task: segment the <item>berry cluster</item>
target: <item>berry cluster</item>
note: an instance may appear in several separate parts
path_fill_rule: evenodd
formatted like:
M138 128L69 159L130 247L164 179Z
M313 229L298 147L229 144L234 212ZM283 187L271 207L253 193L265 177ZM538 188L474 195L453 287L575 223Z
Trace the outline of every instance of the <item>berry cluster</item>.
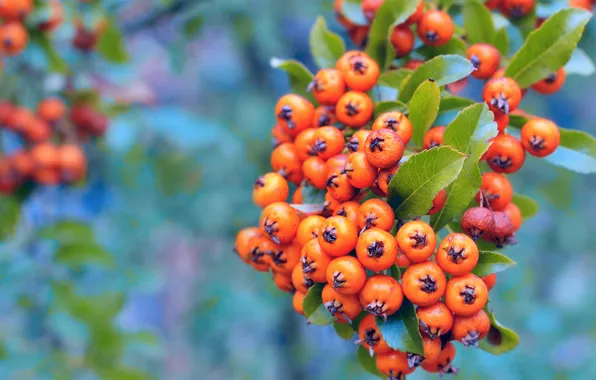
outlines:
M79 143L92 137L101 136L105 133L108 125L107 118L101 114L84 105L75 105L69 111L63 101L58 98L47 98L39 103L35 112L7 101L0 101L0 125L7 131L18 134L23 142L22 148L6 155L0 159L0 192L10 193L16 190L28 181L48 185L77 182L85 177L87 170L87 159L84 151Z

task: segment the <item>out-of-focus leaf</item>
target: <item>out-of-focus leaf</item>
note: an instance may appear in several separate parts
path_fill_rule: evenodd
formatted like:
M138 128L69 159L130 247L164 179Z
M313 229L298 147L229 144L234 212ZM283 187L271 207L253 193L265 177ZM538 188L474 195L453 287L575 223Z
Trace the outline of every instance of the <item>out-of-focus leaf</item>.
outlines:
M480 43L491 43L494 41L495 29L490 10L478 0L466 0L462 8L464 29L467 31L467 37L471 44Z
M60 245L54 257L56 262L72 268L79 268L85 265L93 264L111 268L114 264L114 260L113 256L96 243L92 242L84 242L80 241L72 244Z
M204 17L203 13L193 17L185 21L183 29L184 31L184 36L187 38L193 38L200 32L204 22Z
M486 276L490 274L495 273L501 272L516 264L513 260L502 254L497 252L487 251L479 251L479 260L477 264L474 268L472 272L473 273L480 277Z
M355 331L354 330L349 324L345 323L334 322L333 325L336 332L338 336L345 340L350 340L353 336Z
M319 16L316 22L311 29L309 38L311 51L313 58L320 68L331 68L335 67L337 60L345 53L345 44L342 38L338 35L328 30L326 23L323 17Z
M110 20L106 29L102 34L98 42L97 47L98 52L107 60L114 63L126 63L129 59L129 57L125 47L124 39L122 33L119 29L114 20Z
M519 343L520 339L518 334L514 331L500 324L496 319L493 312L489 312L485 307L485 311L488 314L491 324L488 336L479 343L479 348L492 354L499 355L513 350Z
M520 210L523 220L528 219L536 215L538 211L538 202L532 198L528 196L516 193L514 192L512 202L517 205Z
M21 205L17 198L13 195L0 195L0 215L2 215L2 220L0 223L0 239L5 240L11 237L15 234L17 224L20 219L21 213Z
M364 348L364 347L360 345L357 350L357 355L358 361L363 368L369 373L373 375L382 378L386 377L377 369L376 364L375 357L370 355L369 351Z
M274 68L278 68L284 70L288 76L291 89L295 93L306 97L312 100L312 95L310 91L307 91L308 86L313 80L313 74L300 62L293 60L284 60L276 58L271 58L270 65Z

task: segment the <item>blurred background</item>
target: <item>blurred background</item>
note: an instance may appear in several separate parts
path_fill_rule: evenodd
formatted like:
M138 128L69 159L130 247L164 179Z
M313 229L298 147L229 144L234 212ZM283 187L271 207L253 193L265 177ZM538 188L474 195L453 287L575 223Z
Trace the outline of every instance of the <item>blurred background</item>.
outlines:
M234 236L240 228L256 224L260 211L251 201L252 183L260 173L268 172L275 101L289 89L285 73L269 67L270 57L298 59L315 71L309 50L308 33L318 14L323 14L330 28L350 40L333 16L332 0L223 0L217 1L139 0L104 2L116 15L128 49L129 61L121 65L95 63L94 71L102 75L94 84L108 94L124 95L136 105L112 118L104 146L92 163L90 183L78 188L38 188L24 206L15 240L1 245L1 335L3 342L0 379L95 378L87 366L118 362L118 370L101 377L111 379L341 379L369 379L356 360L354 343L337 338L332 326L309 326L292 309L291 296L277 290L269 274L255 272L232 252ZM525 223L518 235L519 244L505 250L519 265L498 276L497 286L491 293L491 306L500 321L520 333L521 343L515 351L497 357L475 349L461 349L455 361L462 379L596 379L596 308L593 301L596 297L596 229L594 225L596 176L574 174L529 156L525 167L511 178L517 192L537 198L540 206L538 215ZM100 322L115 314L115 325L104 331L89 330L70 314L53 308L62 296L74 303L70 289L47 289L46 277L63 275L51 267L51 249L30 237L30 229L67 218L89 221L100 245L115 257L112 268L82 268L72 276L78 285L99 297L76 299L79 312L93 302L104 311L88 314ZM596 133L596 77L569 76L563 91L545 98L531 92L523 102L525 111L554 119L560 126ZM592 21L580 45L592 59L596 60L596 26ZM89 345L101 351L101 358L89 364L83 351ZM478 99L480 84L472 81L464 94ZM416 380L429 377L421 372L410 376Z

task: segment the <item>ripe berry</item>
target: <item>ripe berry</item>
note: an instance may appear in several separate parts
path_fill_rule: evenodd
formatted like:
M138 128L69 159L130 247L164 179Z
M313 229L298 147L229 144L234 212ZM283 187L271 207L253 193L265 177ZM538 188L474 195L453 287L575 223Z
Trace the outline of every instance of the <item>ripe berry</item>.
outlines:
M415 38L414 34L410 28L406 26L398 25L393 30L390 36L390 41L395 51L397 59L403 57L407 55L412 51L414 46Z
M497 9L499 6L501 2L501 0L486 0L485 3L485 5L488 9L493 10Z
M381 114L375 121L372 126L373 131L379 130L385 128L391 129L397 133L401 139L404 145L407 145L411 138L412 137L413 129L412 125L410 121L405 115L400 112L396 111L392 111Z
M470 74L477 79L489 79L499 68L501 59L499 51L492 45L484 43L478 43L480 44L475 44L469 47L467 51L467 57L476 69Z
M64 117L66 108L63 102L58 98L48 98L39 103L37 109L37 113L40 118L51 124L55 123Z
M382 196L387 195L388 187L389 189L389 184L397 172L399 168L399 163L389 168L379 170L377 178L376 183L379 189L383 193Z
M357 26L352 29L348 31L351 41L357 46L363 50L365 46L368 38L369 30L370 29L368 25L363 26Z
M566 74L564 68L560 68L556 73L549 76L537 82L531 86L533 90L541 94L551 94L556 92L562 87L565 82Z
M302 171L304 175L304 180L311 185L316 188L322 190L326 188L327 178L327 172L325 162L324 160L318 157L310 157L302 163Z
M483 207L472 207L467 209L462 217L461 224L462 230L471 237L475 241L479 238L485 235L490 235L495 226L495 222L493 212L487 208Z
M9 21L17 21L21 22L33 11L34 7L33 0L3 0L0 4L0 18Z
M304 130L297 135L294 140L294 144L299 161L305 161L307 158L318 155L315 146L315 135L318 129L313 128L309 128Z
M416 263L421 262L429 258L433 253L436 247L436 235L431 226L424 222L419 220L415 220L406 223L398 230L396 238L400 251L407 257L410 262Z
M48 123L41 119L36 117L34 117L26 123L22 125L21 136L28 142L35 143L39 143L47 141L52 137L52 130ZM68 153L74 153L73 157L77 162L73 162L78 166L83 166L83 171L86 171L86 159L82 149L76 145L68 144L69 147L74 149L67 149Z
M560 133L557 125L551 121L546 119L537 118L529 120L522 128L521 133L521 141L527 152L537 157L544 157L550 155L556 150L560 143Z
M568 4L571 7L584 9L590 12L594 11L593 10L593 2L590 0L569 0Z
M315 130L314 139L314 147L318 156L325 160L327 160L343 151L345 142L343 134L338 128L331 126L325 126Z
M348 141L345 146L350 153L359 152L364 152L364 148L366 139L371 132L370 130L359 129L355 132Z
M287 203L283 202L275 202L264 208L261 214L260 221L261 230L272 240L279 244L285 244L291 242L294 238L301 220L297 210L292 207Z
M453 35L454 31L454 25L450 16L445 12L438 10L430 10L423 14L419 22L418 21L417 31L418 35L425 45L434 46L441 46L447 43Z
M354 256L344 256L333 259L330 263L327 269L326 274L327 283L333 287L338 293L346 295L356 295L362 288L366 279L366 271L360 262Z
M366 55L353 56L349 61L349 67L345 68L341 71L348 87L354 91L366 92L374 87L380 75L380 69L377 63L372 59Z
M500 134L492 139L492 143L483 157L484 157L493 171L500 173L513 173L518 171L522 167L525 160L525 150L521 143L518 139L511 135Z
M469 273L462 276L454 277L448 281L445 293L445 302L449 309L457 316L469 316L473 315L485 307L488 297L488 290L485 283L476 275Z
M432 128L428 130L424 137L424 142L423 149L430 149L441 145L443 141L443 137L446 127L442 126L438 126Z
M357 152L349 155L343 172L347 177L349 183L356 188L360 189L364 189L372 186L377 177L378 171L367 159L366 154L362 152Z
M14 173L19 179L22 183L22 181L30 178L33 173L35 164L32 157L30 153L23 150L17 150L10 155L10 164L12 165L12 169Z
M423 345L424 355L420 355L412 353L408 353L408 361L410 368L415 368L419 366L422 362L427 361L430 363L434 362L438 359L441 352L442 344L440 339L431 339L423 334L422 339Z
M428 372L435 373L440 373L441 376L445 374L457 374L458 369L452 364L456 354L456 351L454 346L451 342L447 342L443 348L438 358L435 362L431 362L427 361L422 362L421 367Z
M412 25L418 23L422 17L424 13L424 2L421 0L418 4L416 9L415 11L405 22L406 25Z
M311 127L315 110L313 105L307 100L300 96L293 94L289 94L281 97L278 101L275 108L275 113L278 123L284 130L284 131L292 136L296 136L303 130Z
M365 230L357 239L356 252L357 257L365 268L375 272L379 272L390 268L394 263L397 256L397 245L394 237L386 231L376 228Z
M495 226L492 231L491 234L484 236L484 239L494 242L500 248L507 244L515 244L514 234L515 230L513 223L509 217L505 212L494 212Z
M492 273L493 274L490 274L481 278L486 285L487 286L487 290L489 291L493 288L496 283L497 278L496 274Z
M252 267L258 271L265 272L270 270L271 262L269 252L270 252L278 248L278 245L273 242L265 236L260 236L251 239L248 246L249 258L248 262Z
M336 63L336 69L338 69L342 73L347 71L350 70L351 65L351 61L359 57L367 57L366 53L362 51L358 50L352 50L345 53L340 57Z
M365 151L368 161L374 166L381 169L389 168L397 164L403 156L404 150L404 144L398 134L390 129L384 128L370 133L365 142Z
M493 112L498 112L508 114L516 109L521 101L522 96L522 92L519 86L513 79L505 77L495 78L488 81L485 86L483 92L483 98Z
M344 154L339 154L327 160L326 165L326 170L327 172L331 172L342 169L344 168L347 161L347 159L348 155Z
M326 271L332 259L331 257L327 255L320 245L317 238L309 241L302 247L300 263L301 263L303 274L308 276L313 282L326 282Z
M273 280L275 284L280 290L284 292L291 293L295 292L295 289L292 283L292 280L290 275L285 273L273 271Z
M503 133L506 129L509 124L510 119L509 115L504 114L500 113L494 113L494 119L497 124L498 129L499 133Z
M361 4L361 8L362 12L369 22L372 22L378 10L382 4L383 4L384 0L363 0Z
M307 293L308 291L315 283L308 274L304 274L302 269L302 265L300 261L293 269L291 276L293 285L297 291L303 293Z
M61 179L67 183L75 182L81 180L85 177L87 170L87 159L85 153L81 147L81 146L74 144L64 144L58 147L58 162Z
M335 199L340 202L344 202L348 201L352 199L358 195L358 189L354 187L349 183L348 178L345 172L341 169L337 169L334 171L330 172L327 178L326 183L326 187L329 194Z
M262 209L272 203L286 201L289 193L289 187L286 180L278 173L272 172L259 177L255 182L253 188L253 202Z
M393 350L391 352L384 354L380 354L376 355L376 363L377 369L391 380L400 380L405 379L407 375L413 372L415 368L410 368L408 360L407 354L401 351Z
M424 262L411 265L402 276L402 286L404 294L408 300L419 306L428 306L438 302L445 292L446 286L446 276L438 265L429 261Z
M393 314L399 310L403 302L403 294L402 289L398 281L391 276L383 275L375 275L368 278L364 284L359 296L360 301L365 311L378 317L386 317Z
M60 181L59 164L59 153L57 147L50 143L42 143L34 146L30 151L34 164L34 168L33 177L36 182L47 185L52 185L56 184Z
M344 323L349 323L359 315L362 310L362 306L361 306L357 296L353 295L343 295L339 293L328 284L326 284L323 289L322 294L322 299L323 303L331 315L337 318L337 322Z
M251 241L255 238L263 236L263 234L258 227L249 227L241 230L237 234L234 246L234 250L243 261L248 263L250 259L250 247Z
M339 205L333 214L334 215L346 217L349 220L356 226L357 226L358 221L360 204L355 201L347 201L349 202L344 202Z
M337 122L337 118L335 114L335 105L332 106L320 106L315 109L312 125L315 129L316 128L323 126L333 125Z
M422 334L433 340L438 337L449 332L452 327L454 318L452 313L446 305L443 302L439 301L429 306L419 306L416 311L419 322L419 329Z
M435 197L433 199L433 205L429 211L428 211L427 215L432 215L438 213L444 206L446 202L447 198L447 194L445 189L442 189L444 190L439 191Z
M503 15L513 18L517 19L527 15L531 12L534 7L535 0L501 0L500 5L500 10Z
M479 340L483 339L488 333L490 329L490 321L488 316L484 310L480 310L476 314L467 317L457 316L455 317L453 326L451 331L454 339L461 342L466 347L472 346L477 347Z
M12 56L16 55L23 51L27 45L29 37L26 29L20 22L10 22L0 26L0 46L2 51L5 55Z
M395 217L393 209L386 201L377 198L373 198L366 201L361 205L359 210L358 227L361 231L367 230L371 228L378 228L389 232L393 227L395 221Z
M476 200L481 206L489 206L494 211L503 211L512 200L513 190L509 180L504 175L493 172L487 172L482 175L482 182L480 191L476 196Z
M458 233L451 233L439 244L439 248L437 252L436 259L439 266L446 272L452 275L457 276L463 275L473 270L477 263L479 258L479 252L475 242L471 238L464 234Z
M391 352L392 350L383 338L379 329L376 323L375 316L368 314L360 322L358 329L359 343L372 354L373 352L378 355Z
M318 71L314 78L312 88L313 94L317 102L323 105L335 105L341 96L346 90L346 85L342 74L339 70L332 68L322 69Z
M373 114L374 108L373 100L364 92L348 91L339 99L336 105L336 116L340 122L347 126L357 128L364 126L369 122Z
M511 202L506 207L503 211L509 217L512 222L514 227L514 231L517 231L520 227L522 223L522 216L521 212L519 208L515 203Z
M398 247L398 252L395 263L398 267L406 268L410 266L412 264L402 252L401 252Z
M329 216L335 213L335 212L341 203L335 199L327 192L325 195L324 208L322 214L326 216Z
M296 312L302 315L304 315L303 304L304 299L306 294L298 291L296 291L293 296L293 307Z
M268 253L271 258L271 266L273 270L285 274L290 275L295 266L298 264L301 258L301 248L303 247L296 243L291 243L289 244L281 245Z
M318 238L318 241L322 249L329 255L335 257L347 255L349 253L356 247L356 243L358 239L358 233L355 225L347 218L340 216L334 216L327 219L322 231Z
M323 227L326 221L324 217L317 215L311 215L302 220L299 225L296 236L296 240L302 247L309 241L317 238Z
M298 156L294 143L283 143L274 149L271 154L271 165L273 169L289 181L295 184L299 184L303 180L302 164L298 157Z

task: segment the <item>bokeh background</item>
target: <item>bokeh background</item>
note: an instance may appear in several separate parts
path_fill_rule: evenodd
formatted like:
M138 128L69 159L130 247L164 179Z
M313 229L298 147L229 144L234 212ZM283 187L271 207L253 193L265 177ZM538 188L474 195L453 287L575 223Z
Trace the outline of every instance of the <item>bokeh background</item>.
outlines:
M26 205L15 240L0 246L2 264L0 330L4 343L0 379L96 378L80 368L80 350L92 337L69 315L31 308L30 298L52 297L43 286L49 262L45 247L29 241L31 228L67 217L89 221L103 247L117 258L113 269L88 269L78 278L81 285L101 293L120 292L125 299L116 316L117 328L133 338L125 343L103 339L95 343L117 355L131 371L109 379L134 379L138 378L228 380L368 379L372 377L361 370L355 356L355 345L336 336L332 327L309 326L292 309L290 296L276 289L269 274L258 273L241 262L231 250L236 230L256 223L260 210L250 202L253 180L268 169L275 100L289 90L285 74L269 67L270 57L298 59L315 71L308 44L308 33L317 15L323 14L331 29L348 38L333 18L332 0L282 0L158 1L139 0L106 2L117 14L131 60L126 64L94 67L103 77L97 84L110 94L125 94L138 105L112 119L104 148L94 159L89 184L76 188L49 188L37 190ZM537 216L526 222L518 234L519 244L506 251L519 265L499 275L496 288L491 292L491 305L500 321L520 333L521 343L515 351L497 357L475 349L460 349L456 361L462 379L596 379L596 308L593 301L596 297L595 175L581 176L529 156L522 171L511 177L517 192L535 197L541 205ZM596 77L569 76L563 91L545 98L530 93L522 104L526 111L551 118L562 126L596 134ZM592 21L580 46L596 61L596 25ZM464 94L478 98L479 84L472 81ZM427 378L421 372L411 378Z

